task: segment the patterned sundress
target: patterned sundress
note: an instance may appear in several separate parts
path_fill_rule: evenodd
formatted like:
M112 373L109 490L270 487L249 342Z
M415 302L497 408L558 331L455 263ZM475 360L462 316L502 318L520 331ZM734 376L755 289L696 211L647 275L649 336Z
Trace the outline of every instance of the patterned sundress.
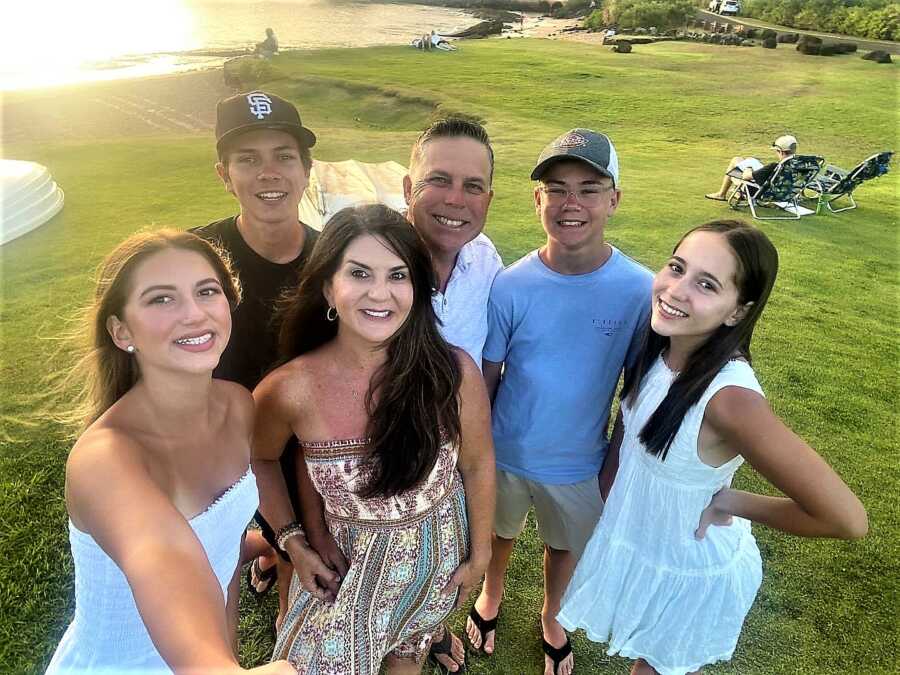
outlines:
M324 501L326 523L350 565L333 604L328 604L303 591L295 573L291 581L288 611L278 633L273 658L287 658L301 673L311 675L376 675L385 655L419 659L427 652L433 632L454 608L457 594L440 595L455 569L468 557L469 540L465 495L457 465L458 449L450 443L444 445L428 478L415 488L395 497L363 499L356 494L369 475L366 469L366 445L364 440L338 440L319 442L301 442L311 480Z

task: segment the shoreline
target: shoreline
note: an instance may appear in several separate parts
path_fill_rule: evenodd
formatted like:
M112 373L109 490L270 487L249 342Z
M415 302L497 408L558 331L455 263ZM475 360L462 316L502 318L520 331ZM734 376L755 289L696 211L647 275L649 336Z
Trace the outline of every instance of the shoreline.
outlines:
M0 92L0 112L2 116L3 157L14 159L29 159L9 154L9 147L39 143L41 139L81 141L122 138L211 134L215 124L215 104L221 99L237 93L238 89L226 84L222 64L206 68L150 75L64 84L39 88ZM527 15L524 30L517 27L491 39L558 39L590 41L588 33L561 33L563 29L580 23L577 19L555 19L543 16Z

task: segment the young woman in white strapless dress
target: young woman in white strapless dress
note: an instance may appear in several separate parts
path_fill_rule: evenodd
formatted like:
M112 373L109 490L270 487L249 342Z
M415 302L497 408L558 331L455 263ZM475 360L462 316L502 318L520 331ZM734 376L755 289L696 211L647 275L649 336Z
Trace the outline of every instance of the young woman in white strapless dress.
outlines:
M66 500L75 576L75 614L48 667L47 673L241 673L235 652L238 592L238 563L243 533L258 504L257 486L249 464L253 403L249 393L238 385L212 379L212 373L231 333L230 311L240 296L227 265L209 243L189 233L165 231L131 236L103 261L87 330L91 342L72 379L83 384L82 405L73 413L87 424L71 452L66 465ZM260 673L294 673L285 661L254 669Z

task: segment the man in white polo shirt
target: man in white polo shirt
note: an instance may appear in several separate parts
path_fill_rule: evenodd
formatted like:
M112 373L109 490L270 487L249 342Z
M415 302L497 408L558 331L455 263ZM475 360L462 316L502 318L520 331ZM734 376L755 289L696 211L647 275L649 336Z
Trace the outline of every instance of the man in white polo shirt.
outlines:
M488 328L487 307L493 279L504 266L490 238L482 233L492 196L493 153L487 133L481 125L465 120L452 118L435 122L421 134L412 148L408 174L404 179L404 193L408 206L407 217L423 238L432 256L438 284L432 300L442 334L448 342L466 351L480 368ZM434 635L429 661L439 663L450 672L457 672L465 662L464 644L445 626Z
M452 118L435 122L419 136L412 149L408 174L404 179L404 192L408 207L407 217L423 238L432 255L438 282L433 304L445 339L466 351L480 368L483 348L487 333L487 305L493 279L502 268L502 262L491 240L482 233L492 196L493 154L486 131L478 123Z

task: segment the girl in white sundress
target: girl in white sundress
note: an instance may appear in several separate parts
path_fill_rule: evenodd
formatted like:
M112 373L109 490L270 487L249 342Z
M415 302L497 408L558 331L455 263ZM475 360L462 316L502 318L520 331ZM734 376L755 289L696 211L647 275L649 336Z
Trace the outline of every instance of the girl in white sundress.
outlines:
M651 322L641 355L626 379L622 394L622 417L615 430L609 456L601 474L601 491L607 498L603 514L565 594L558 620L568 631L583 627L591 640L609 643L608 653L637 659L631 673L672 675L698 671L702 666L731 658L745 617L761 583L761 560L749 523L754 521L801 536L857 539L867 532L867 516L860 502L822 458L779 420L768 406L750 364L750 339L776 278L779 256L764 233L741 221L722 220L698 226L685 235L653 282ZM732 476L745 459L786 496L772 497L731 489Z
M211 244L190 233L164 230L133 235L109 254L100 268L96 291L84 329L89 341L70 381L84 387L68 418L83 420L85 426L67 460L65 490L74 569L75 613L47 668L47 675L164 675L170 673L233 675L244 672L235 653L239 586L238 570L242 538L259 502L255 477L250 468L250 438L254 415L251 395L239 385L211 378L231 334L231 310L239 300L239 288L226 262ZM250 669L257 675L289 675L296 672L285 660Z

